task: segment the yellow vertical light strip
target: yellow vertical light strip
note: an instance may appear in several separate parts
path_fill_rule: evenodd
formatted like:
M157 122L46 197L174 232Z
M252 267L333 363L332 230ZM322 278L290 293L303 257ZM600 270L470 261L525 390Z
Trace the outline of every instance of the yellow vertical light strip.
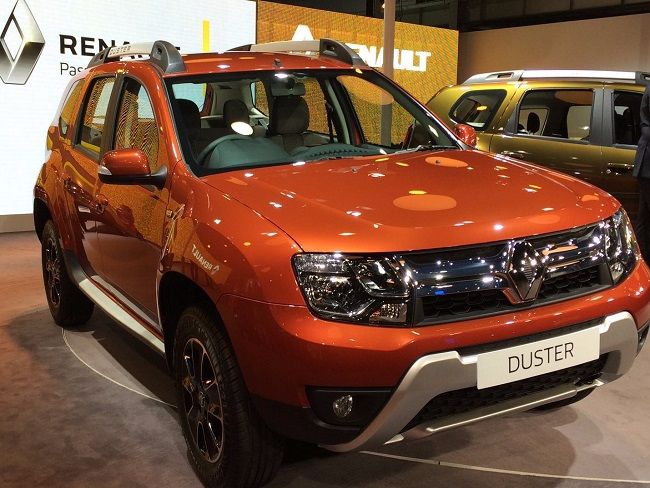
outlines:
M210 52L210 20L202 20L202 48L203 52Z
M203 52L210 52L210 21L204 19L202 22L202 48ZM203 86L203 94L205 98L207 90L207 86L205 83Z

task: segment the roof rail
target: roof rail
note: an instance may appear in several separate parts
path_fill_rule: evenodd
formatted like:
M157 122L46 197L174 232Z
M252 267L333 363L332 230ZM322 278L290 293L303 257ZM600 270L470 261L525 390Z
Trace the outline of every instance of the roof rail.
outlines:
M498 82L511 82L522 81L532 79L548 79L581 80L616 81L625 83L650 84L650 73L644 72L596 70L510 70L512 71L493 72L474 75L467 79L463 84L468 84Z
M361 57L352 49L344 43L340 41L323 38L316 40L294 41L281 41L256 44L249 44L230 49L230 51L269 52L312 52L320 55L334 58L354 66L368 66Z
M180 53L174 45L166 41L158 40L158 41L147 43L128 44L121 46L116 46L107 48L101 51L92 58L87 67L90 68L114 60L124 58L129 58L132 60L138 60L143 59L143 56L148 56L149 61L161 68L164 73L173 73L185 70L185 66Z

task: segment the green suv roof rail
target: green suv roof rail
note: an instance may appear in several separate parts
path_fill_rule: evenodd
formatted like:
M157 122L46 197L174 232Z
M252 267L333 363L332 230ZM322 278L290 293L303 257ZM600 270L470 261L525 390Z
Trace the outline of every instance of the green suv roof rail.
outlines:
M636 71L586 70L570 70L564 69L554 70L548 69L546 70L517 70L483 73L474 75L467 79L463 84L467 85L469 84L497 82L513 82L529 80L543 80L547 79L562 80L584 80L611 81L636 84L650 84L650 73L646 72Z
M352 49L344 43L336 40L321 38L323 39L299 41L282 41L245 45L230 49L228 51L268 52L301 53L318 53L319 55L334 58L353 66L361 66L368 67L364 60Z
M146 60L145 56L148 56L148 60L159 67L165 73L172 73L185 71L185 65L178 49L172 44L166 41L159 40L154 42L146 43L127 44L122 46L116 46L107 48L101 51L92 58L87 67L88 68L94 67L110 61L119 60Z

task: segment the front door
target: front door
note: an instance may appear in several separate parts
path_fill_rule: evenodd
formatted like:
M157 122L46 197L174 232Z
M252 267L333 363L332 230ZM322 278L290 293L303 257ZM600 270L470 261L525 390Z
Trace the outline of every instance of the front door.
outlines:
M103 278L127 299L137 305L152 322L156 322L156 281L161 253L163 229L168 193L166 189L160 190L154 186L106 184L99 182L98 195L106 203L105 216L97 230L104 263ZM115 122L115 131L110 149L139 148L147 155L152 171L156 171L161 164L166 164L166 153L159 136L160 132L154 109L144 85L131 77L125 77L120 89Z
M521 95L519 105L513 113L508 124L505 133L493 136L490 151L544 166L585 180L597 186L601 183L602 168L599 113L602 102L602 89L579 88L571 89L521 89L526 91Z

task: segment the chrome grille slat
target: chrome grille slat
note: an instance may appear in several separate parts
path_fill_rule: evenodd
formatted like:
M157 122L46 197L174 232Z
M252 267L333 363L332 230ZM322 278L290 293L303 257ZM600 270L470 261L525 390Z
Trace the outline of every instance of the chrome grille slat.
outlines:
M520 240L509 241L489 245L427 253L405 254L399 257L409 269L414 282L416 302L416 323L438 323L496 313L501 313L571 298L602 289L610 285L603 270L606 265L602 223L589 226L565 232L528 239L530 252L539 257L539 262L543 262L544 270L538 296L535 300L518 303L512 299L515 293L509 270L512 249ZM519 271L529 280L534 279L534 273L529 263L522 262Z

